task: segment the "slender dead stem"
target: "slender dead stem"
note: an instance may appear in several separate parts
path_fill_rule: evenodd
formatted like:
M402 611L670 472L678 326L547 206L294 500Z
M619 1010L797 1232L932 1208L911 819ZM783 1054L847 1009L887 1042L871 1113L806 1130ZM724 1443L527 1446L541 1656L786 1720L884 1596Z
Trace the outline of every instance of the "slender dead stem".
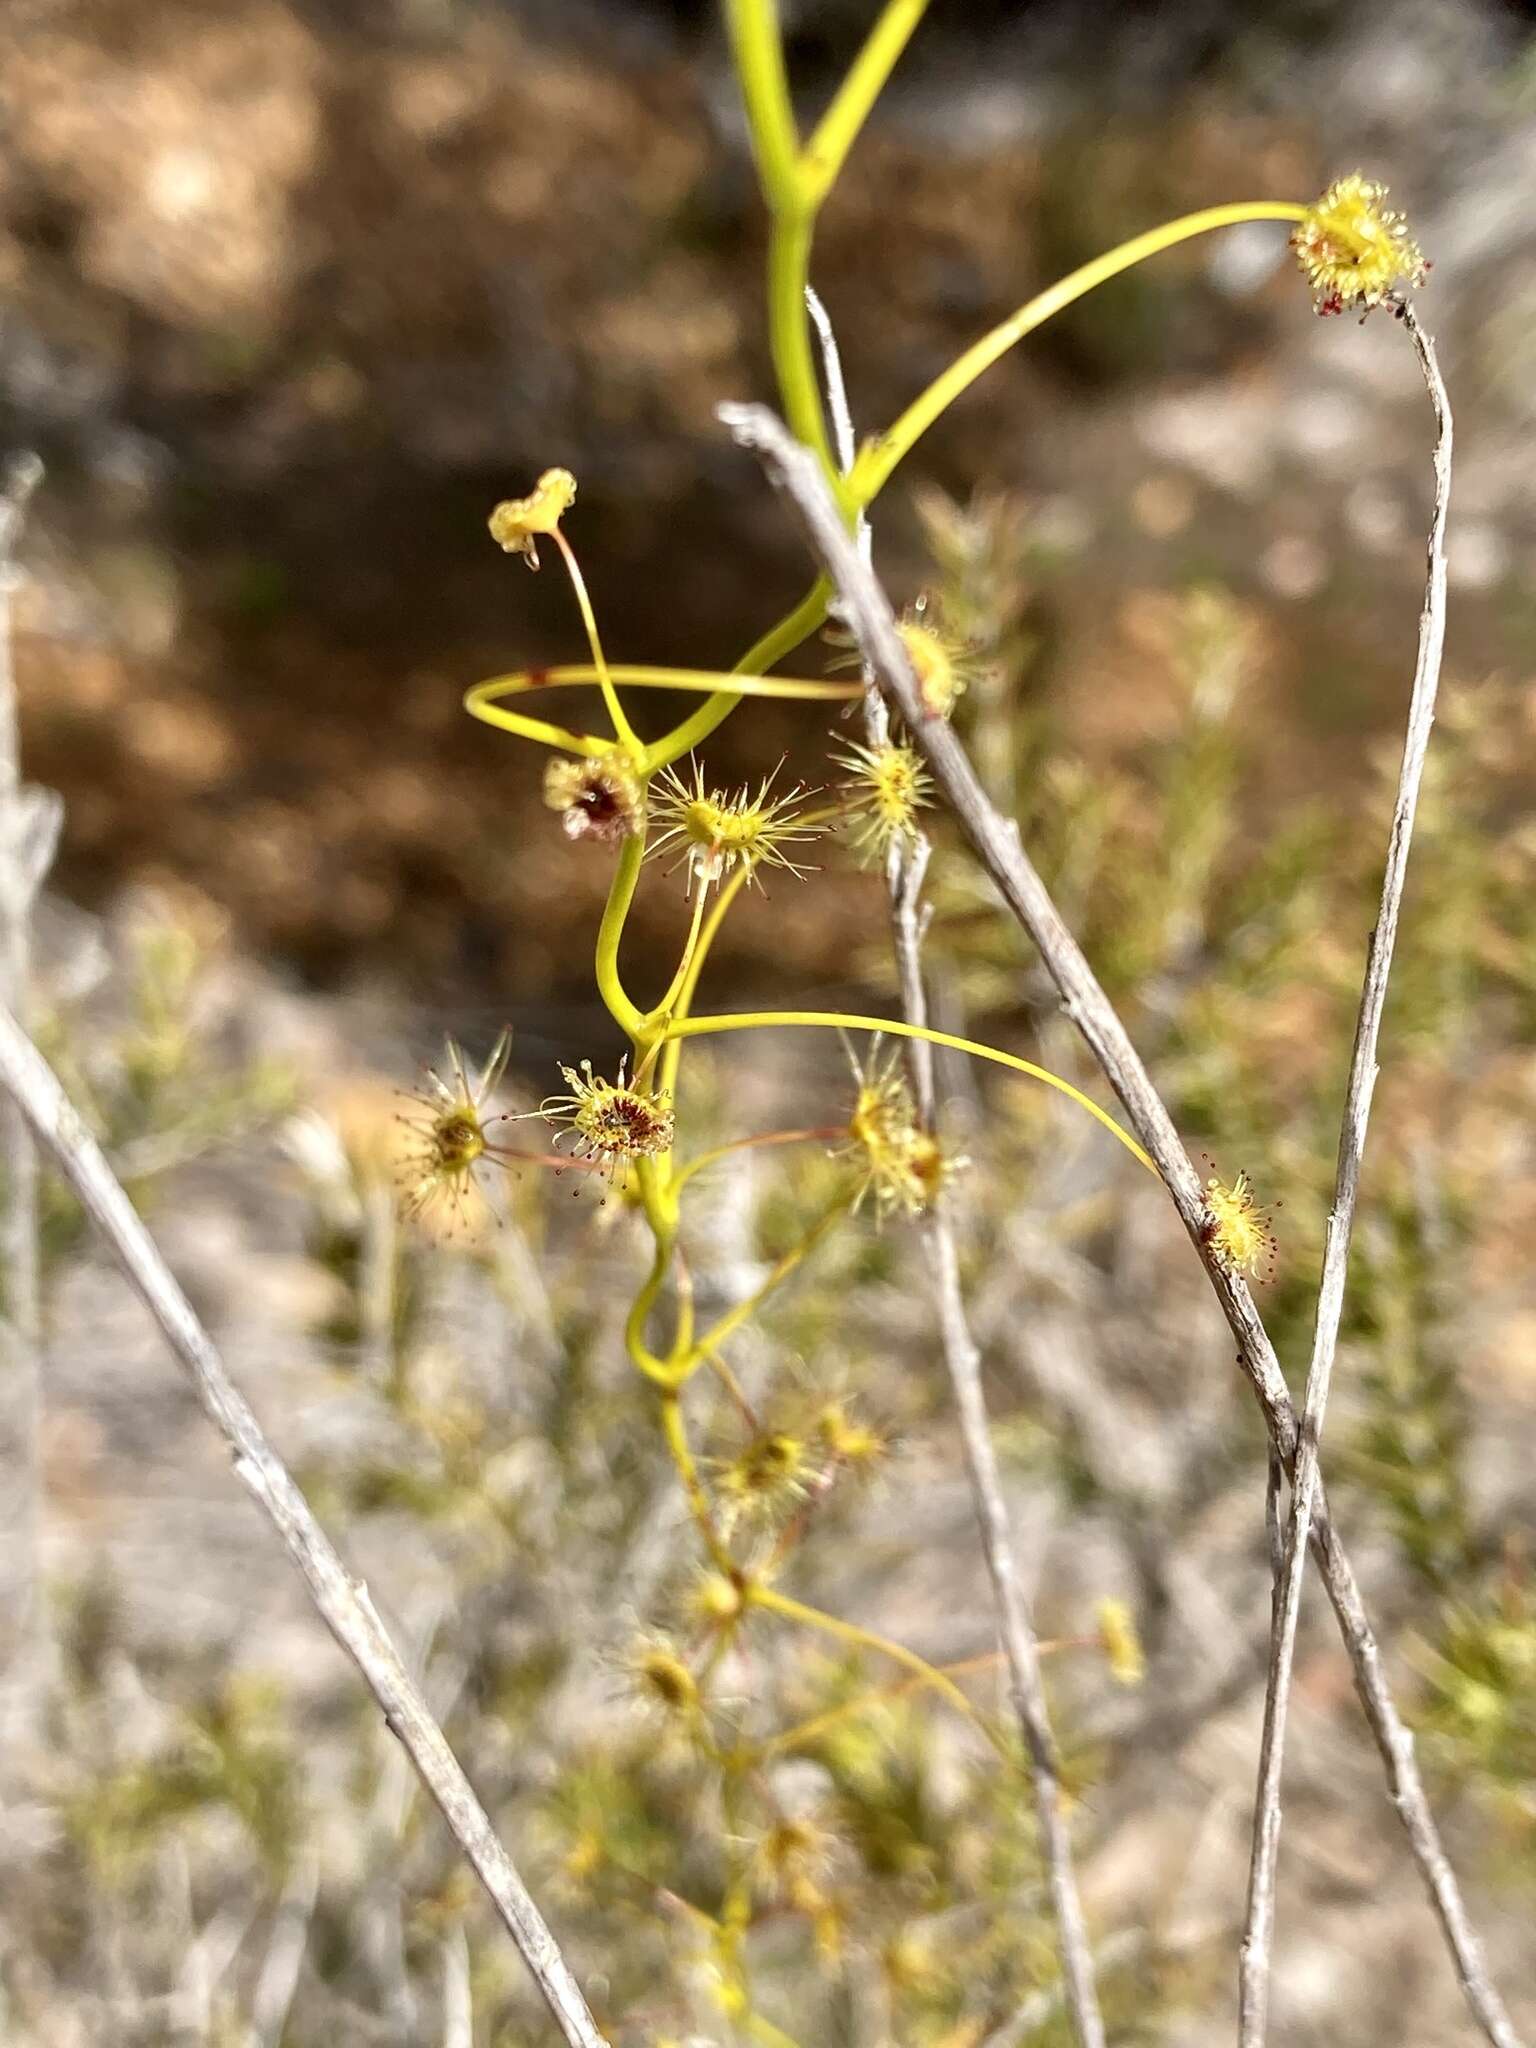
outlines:
M0 1486L7 1503L3 1541L4 1583L0 1590L0 1669L19 1702L33 1685L43 1633L39 1577L40 1513L38 1442L41 1406L41 1290L37 1205L37 1158L27 1126L18 1109L7 1100L0 1104L0 1377ZM25 1018L31 1005L31 922L35 898L56 844L59 806L53 793L28 788L22 783L19 719L14 669L11 609L16 578L15 555L29 501L42 475L35 455L13 459L0 491L0 999Z
M1116 1013L1022 846L1016 826L991 805L960 742L947 723L926 713L888 601L843 525L813 456L799 445L767 407L731 405L718 410L739 443L754 450L796 507L814 553L836 586L845 617L887 700L900 712L980 863L1041 955L1064 1005L1126 1110L1129 1122L1157 1166L1232 1330L1239 1362L1260 1405L1268 1431L1288 1472L1295 1470L1299 1422L1271 1343L1241 1274L1229 1271L1204 1238L1201 1183L1152 1081ZM1313 1503L1311 1541L1340 1629L1359 1697L1386 1770L1389 1790L1453 1957L1470 2009L1495 2048L1517 2048L1517 2038L1488 1972L1429 1807L1413 1747L1383 1674L1381 1654L1345 1551L1333 1529L1320 1476Z
M1284 1466L1272 1440L1268 1446L1266 1470L1265 1523L1267 1552L1270 1566L1272 1615L1278 1598L1283 1560L1283 1540L1281 1526L1281 1508L1285 1479Z
M1069 1826L1061 1790L1059 1757L1045 1697L1038 1644L1017 1570L1011 1527L1002 1489L982 1383L980 1354L966 1314L951 1202L942 1192L920 1221L921 1238L939 1319L942 1348L956 1403L963 1449L1019 1728L1028 1752L1041 1851L1051 1892L1063 1967L1063 1996L1078 2048L1104 2048L1105 2034L1097 1997L1091 1949L1074 1870ZM932 851L928 836L917 830L909 840L893 842L885 869L903 1013L914 1026L927 1026L929 1009L921 960L925 920L921 894ZM819 299L808 289L807 300L822 345L829 410L841 464L851 470L857 447L833 329ZM919 1118L928 1129L935 1121L933 1046L924 1039L907 1043ZM889 739L889 712L866 659L865 725L869 744L877 748ZM854 538L866 570L871 569L871 537L868 518L861 512Z
M8 1010L0 1007L0 1085L23 1111L39 1144L51 1155L188 1373L205 1411L230 1450L234 1472L271 1521L329 1629L355 1664L506 1925L569 2048L607 2048L569 1967L381 1619L365 1584L346 1568L229 1375L216 1349L117 1180L51 1070Z
M1432 340L1405 301L1399 309L1417 353L1435 415L1434 500L1429 532L1427 577L1402 763L1390 829L1378 920L1370 937L1340 1135L1335 1195L1327 1226L1315 1326L1273 1622L1257 1788L1246 1919L1239 1966L1239 2048L1262 2048L1266 2035L1276 1872L1280 1838L1283 1753L1306 1549L1318 1485L1320 1442L1335 1356L1368 1121L1376 1075L1379 1036L1399 921L1417 801L1434 718L1445 631L1446 597L1445 539L1451 479L1452 417Z
M1096 1994L1091 1948L1074 1871L1069 1828L1061 1786L1059 1757L1047 1709L1038 1646L1016 1565L1013 1541L985 1404L980 1356L965 1313L954 1231L943 1197L922 1224L937 1300L945 1359L954 1391L980 1535L993 1590L1016 1716L1028 1751L1041 1848L1052 1898L1062 1956L1065 2002L1079 2048L1103 2048L1105 2034Z

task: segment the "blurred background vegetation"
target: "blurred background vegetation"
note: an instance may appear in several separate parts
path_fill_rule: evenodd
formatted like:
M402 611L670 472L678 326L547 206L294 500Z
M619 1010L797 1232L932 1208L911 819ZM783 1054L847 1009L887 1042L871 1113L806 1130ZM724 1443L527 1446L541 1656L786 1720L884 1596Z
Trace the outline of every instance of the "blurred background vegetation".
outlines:
M42 452L16 636L28 774L65 793L64 854L41 922L43 1035L283 1450L372 1582L620 2042L737 2038L699 1923L751 1871L749 1958L761 2008L803 2042L980 2046L1065 2040L1027 1801L965 1720L891 1691L774 1759L751 1824L727 1813L636 1650L698 1627L686 1518L617 1336L639 1248L620 1204L533 1169L507 1186L505 1227L449 1245L397 1221L395 1093L450 1028L479 1054L511 1023L515 1108L538 1101L558 1059L607 1053L589 972L606 859L560 835L529 755L462 717L462 688L502 669L580 653L566 589L509 565L483 531L489 505L560 461L582 481L572 528L615 657L727 665L804 583L795 536L711 408L765 390L758 202L713 8L702 0L394 0L12 0L0 27L0 443ZM1536 1648L1529 1476L1536 1447L1534 827L1536 64L1525 10L1484 0L1102 6L937 0L823 222L816 267L863 425L881 424L971 337L1060 271L1168 214L1234 197L1305 197L1356 164L1388 180L1436 268L1423 301L1458 407L1449 663L1406 911L1326 1462L1500 1977L1535 2020ZM1298 1381L1422 580L1430 428L1412 357L1387 320L1314 322L1275 228L1166 255L1052 323L947 416L878 517L880 563L897 597L937 590L979 658L958 718L1147 1056L1188 1141L1285 1204L1266 1318ZM63 1195L48 1191L44 1578L52 1656L6 1690L0 2018L18 2043L523 2043L545 2024L414 1785L204 1437L201 1419ZM1226 2041L1267 1621L1261 1434L1162 1197L1050 1098L941 1062L949 1126L964 1146L968 1282L1072 1785L1085 1888L1117 2042ZM869 1480L839 1469L795 1567L808 1594L949 1662L987 1657L992 1625L920 1277L895 1224L840 1233L736 1361L765 1420L845 1399L891 1448ZM1467 2032L1330 1635L1304 1634L1291 1756L1275 2016L1290 2042L1437 2048ZM881 888L840 854L735 917L712 967L715 1005L891 996ZM1040 974L940 831L930 948L943 1025L997 1037L1093 1086ZM837 1054L763 1039L690 1058L689 1142L842 1115ZM689 1248L702 1300L748 1289L825 1190L815 1150L722 1173L707 1238ZM888 1674L778 1633L736 1674L744 1739L828 1716ZM825 772L826 717L749 704L710 750L717 773ZM808 110L831 88L871 9L846 0L784 9ZM637 961L676 953L680 892L650 885L634 926ZM722 1399L705 1452L737 1458L742 1418Z

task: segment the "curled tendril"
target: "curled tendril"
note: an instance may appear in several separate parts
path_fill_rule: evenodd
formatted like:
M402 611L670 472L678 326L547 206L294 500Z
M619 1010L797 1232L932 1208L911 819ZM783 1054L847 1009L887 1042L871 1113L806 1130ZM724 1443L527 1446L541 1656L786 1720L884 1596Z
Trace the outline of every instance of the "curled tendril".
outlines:
M531 695L549 688L600 687L600 672L590 664L569 664L553 667L515 671L473 685L464 698L465 708L478 720L544 745L586 756L608 755L614 747L613 737L575 731L507 708L503 700ZM862 684L781 676L764 677L688 669L615 664L608 671L617 687L688 692L713 696L727 689L739 696L829 702L853 701L862 695ZM672 756L665 742L647 751L645 766L647 773Z

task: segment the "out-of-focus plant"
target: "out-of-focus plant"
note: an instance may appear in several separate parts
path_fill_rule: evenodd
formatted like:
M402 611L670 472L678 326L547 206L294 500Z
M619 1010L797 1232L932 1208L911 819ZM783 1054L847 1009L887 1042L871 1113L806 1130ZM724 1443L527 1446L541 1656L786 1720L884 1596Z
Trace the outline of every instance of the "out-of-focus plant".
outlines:
M1453 1782L1466 1787L1494 1820L1502 1856L1512 1873L1528 1885L1536 1878L1536 1626L1528 1562L1513 1556L1484 1599L1450 1604L1437 1637L1419 1645L1416 1659L1426 1681L1420 1724L1435 1765Z
M225 932L206 903L150 899L136 906L124 925L122 955L90 1010L74 1000L59 1000L39 1026L39 1039L137 1200L150 1202L163 1178L224 1144L274 1124L294 1105L298 1081L290 1062L257 1049L231 1057L219 1038L233 1004L220 981ZM49 1183L44 1250L53 1259L74 1242L79 1226L75 1210L57 1183Z
M466 700L476 718L551 751L543 798L575 858L613 863L593 977L616 1034L610 1058L575 1056L539 1110L503 1109L505 1042L476 1068L454 1044L403 1115L375 1098L289 1127L307 1199L307 1250L329 1284L315 1327L341 1390L364 1392L381 1427L314 1457L312 1489L351 1518L404 1519L450 1556L458 1613L436 1673L453 1679L447 1716L505 1787L523 1731L560 1718L579 1680L561 1601L622 1568L655 1522L658 1473L681 1502L691 1555L659 1571L609 1676L640 1715L619 1739L573 1741L537 1791L549 1865L613 1943L605 2004L640 2039L711 2027L782 2045L757 1987L794 1969L815 2038L846 2038L855 1999L897 2039L967 2048L1002 2026L1017 2040L1067 2038L1044 1854L1018 1794L1027 1759L992 1703L995 1655L943 1666L811 1597L858 1497L887 1476L902 1418L878 1412L856 1363L880 1344L877 1303L900 1270L902 1225L930 1212L968 1162L928 1118L888 1036L1007 1068L1016 1093L982 1135L978 1182L1007 1151L1040 1146L1047 1109L1069 1100L1147 1167L1144 1149L1067 1074L1043 1001L1033 1021L1051 1064L958 1032L839 1011L698 1015L701 982L726 919L756 892L801 887L817 864L883 866L913 842L932 794L910 732L836 743L823 788L717 781L697 752L748 697L845 706L864 681L772 672L829 618L822 580L727 673L610 663L573 543L577 480L558 466L490 514L492 537L533 571L558 560L569 577L590 660L481 682ZM991 794L1020 820L1063 907L1156 1047L1175 1108L1236 1154L1204 1206L1209 1239L1229 1271L1267 1272L1273 1245L1250 1165L1285 1183L1290 1231L1315 1246L1329 1194L1313 1161L1338 1079L1348 980L1318 935L1370 897L1368 866L1321 817L1293 818L1257 853L1239 829L1255 622L1229 593L1198 586L1148 604L1141 637L1183 716L1145 760L1113 770L1061 760L1045 708L1020 682L1046 663L1042 617L1028 599L1050 564L1013 501L923 501L936 584L900 621L927 717L965 728ZM768 329L783 409L854 527L925 432L1005 351L1093 288L1190 237L1257 220L1287 224L1321 312L1373 308L1422 275L1421 258L1378 185L1350 176L1312 205L1265 201L1210 208L1146 231L1031 298L841 465L834 456L805 299L815 219L924 6L892 0L813 133L797 131L772 0L727 0L726 12L770 220ZM1452 1227L1415 1207L1412 1149L1391 1156L1387 1227L1367 1239L1349 1336L1370 1354L1354 1461L1416 1567L1447 1584L1469 1549L1459 1397L1434 1325L1436 1232ZM127 1020L103 1050L56 1026L51 1048L136 1189L287 1101L285 1079L268 1065L206 1066L197 1010L204 947L189 925L163 923L137 940ZM143 1755L108 1745L69 1805L71 1846L106 1884L129 1882L180 1817L234 1815L268 1881L284 1877L297 1800L277 1693L227 1680ZM1492 982L1528 1016L1536 953L1514 836L1484 846L1455 811L1471 787L1451 762L1427 791L1425 830L1444 842L1395 1001L1428 1060ZM1448 1769L1492 1786L1516 1816L1529 1747L1529 1619L1523 1597L1455 1616L1427 1658L1427 1726ZM854 1038L846 1102L779 1128L744 1132L698 1038L795 1026ZM535 1176L558 1171L647 1241L650 1266L615 1330L585 1268L546 1286L535 1253L551 1235ZM407 2012L407 1964L458 1931L463 1892L413 1838L411 1807L363 1743L349 1799L383 1820L381 1863L419 1852L385 1946ZM964 1014L1015 1007L1023 960L980 888L940 859L931 944ZM1155 1955L1102 1980L1118 2040L1151 2039L1184 1989ZM1139 1683L1145 1660L1128 1603L1106 1597L1049 1654L1099 1658L1113 1684ZM478 1298L552 1365L535 1392L500 1381L465 1336ZM623 940L644 883L678 901L680 946L641 991ZM81 1696L99 1691L111 1629L82 1597L70 1646ZM1086 1498L1096 1482L1079 1444L1032 1423L1024 1449ZM563 686L597 691L605 730L543 718L529 700ZM703 705L652 740L637 709L648 689L699 694ZM1061 1782L1080 1802L1103 1763L1068 1728ZM492 1598L514 1554L529 1592L510 1626ZM345 1979L348 1932L327 1919L317 1973ZM1276 1326L1300 1330L1306 1291L1282 1277ZM1457 736L1481 770L1493 720L1467 716ZM764 1179L740 1228L726 1192L760 1169ZM486 1206L511 1211L511 1229L482 1230ZM983 1231L1006 1220L983 1189ZM628 1383L604 1370L621 1343Z
M238 1822L270 1874L281 1879L293 1849L299 1816L295 1792L296 1765L287 1735L282 1694L272 1681L239 1676L216 1684L180 1715L162 1742L150 1754L111 1762L79 1789L67 1810L72 1837L107 1881L124 1885L186 1817L221 1810Z
M903 1069L878 1048L854 1057L850 1103L839 1121L733 1135L691 1155L676 1145L684 1052L701 1035L802 1026L921 1039L1010 1068L1076 1102L1147 1167L1143 1148L1073 1082L1007 1049L917 1025L831 1011L701 1016L694 1006L721 925L751 889L796 887L814 858L837 858L834 839L877 861L915 835L926 784L902 732L841 755L826 792L782 785L773 774L735 789L713 780L696 750L750 696L828 704L861 696L864 685L770 673L827 618L829 589L822 580L726 674L612 663L567 531L578 487L569 471L554 467L490 515L492 537L532 569L556 553L571 578L590 663L500 676L469 691L474 716L554 752L544 794L582 858L611 856L615 869L596 947L595 985L624 1044L621 1058L562 1066L564 1087L542 1105L562 1147L642 1220L653 1249L624 1334L694 1526L701 1578L670 1626L638 1647L630 1676L678 1752L717 1782L722 1837L710 1872L678 1909L707 1957L718 2008L759 2040L783 2038L754 2002L749 1961L754 1941L788 1911L828 1955L840 1948L840 1914L817 1870L837 1852L785 1849L797 1818L780 1809L764 1762L793 1732L757 1730L737 1694L742 1670L773 1630L804 1629L886 1667L863 1718L886 1696L947 1707L1011 1768L1007 1743L948 1671L787 1589L826 1498L884 1455L880 1435L840 1402L749 1396L730 1362L736 1340L861 1217L867 1229L927 1210L961 1164L941 1135L926 1127ZM834 457L806 300L814 222L885 80L923 11L921 0L892 0L813 133L802 141L792 109L772 0L727 0L726 17L770 221L767 326L781 400L793 433L815 453L850 526L863 516L922 435L1005 351L1097 285L1191 237L1256 220L1288 224L1322 312L1372 307L1421 274L1421 259L1380 188L1357 176L1339 181L1316 205L1263 201L1210 208L1142 234L1040 293L962 356L843 469ZM1160 859L1115 866L1107 920L1123 951L1111 970L1127 986L1164 990L1187 975L1206 938L1211 878L1226 849L1236 760L1229 712L1242 675L1241 621L1219 594L1193 593L1177 623L1190 716L1161 773L1159 820L1176 842ZM970 695L988 732L988 772L1011 797L1020 793L1011 700L983 676L1021 656L1025 627L1015 608L1000 608L993 554L1020 547L996 514L967 532L954 513L933 509L929 523L949 556L952 605L914 606L900 626L929 718L957 716ZM711 1212L713 1168L748 1152L815 1143L831 1152L820 1190L736 1300L702 1317L687 1243ZM409 1199L457 1205L520 1149L450 1051L456 1081L429 1103ZM648 868L688 911L677 964L640 996L622 954L627 917ZM1210 1183L1209 1240L1233 1269L1258 1270L1268 1261L1268 1233L1247 1180ZM658 1884L652 1851L611 1839L602 1801L572 1793L577 1867L593 1872L608 1855L634 1883ZM863 1831L893 1869L922 1864L921 1831L891 1837L892 1799L859 1819L857 1772L842 1785L844 1840ZM1102 798L1071 820L1085 899L1123 818ZM575 686L597 689L609 730L556 723L531 709L535 694ZM632 709L647 689L702 692L704 705L657 738L643 739ZM694 1418L701 1384L724 1389L726 1424L703 1449ZM960 2018L939 2001L922 2037L938 2038ZM862 1715L850 1708L840 1741L855 1739Z

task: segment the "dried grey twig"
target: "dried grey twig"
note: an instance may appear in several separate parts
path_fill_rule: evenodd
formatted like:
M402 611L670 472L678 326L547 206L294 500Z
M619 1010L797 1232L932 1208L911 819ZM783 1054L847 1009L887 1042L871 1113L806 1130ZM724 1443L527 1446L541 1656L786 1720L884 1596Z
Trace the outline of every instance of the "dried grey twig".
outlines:
M4 1321L0 1333L0 1485L8 1502L3 1540L4 1582L0 1590L0 1669L23 1694L37 1668L28 1652L40 1644L38 1442L42 1337L36 1155L24 1118L9 1100L0 1103L0 1154L5 1184L0 1201L0 1286L4 1299ZM29 502L42 476L42 466L34 455L20 455L10 462L0 490L0 999L24 1019L30 1010L32 973L31 921L35 900L57 843L61 806L56 794L22 783L11 613L16 578L15 555Z
M1104 2048L1105 2034L1095 1986L1092 1954L1073 1865L1070 1830L1062 1800L1059 1757L1045 1697L1038 1647L1019 1577L982 1384L980 1355L966 1314L951 1204L942 1191L920 1223L939 1320L942 1350L954 1392L966 1464L1020 1731L1031 1759L1031 1783L1063 1963L1063 1997L1079 2048ZM922 891L932 844L919 830L907 844L893 843L885 871L904 1017L916 1027L928 1024L928 1006L921 956L924 922ZM807 289L807 302L821 342L830 410L841 467L851 469L857 448L833 329L817 295ZM908 1047L920 1119L931 1130L935 1117L933 1047L916 1039ZM871 666L864 666L866 735L873 747L889 738L889 714ZM871 537L868 518L860 512L856 538L861 560L870 569Z
M1073 1867L1070 1832L1063 1801L1059 1757L1047 1709L1038 1647L1019 1577L982 1384L980 1355L965 1314L955 1237L943 1195L923 1223L938 1306L944 1354L954 1390L980 1534L994 1596L1015 1711L1031 1760L1031 1776L1041 1843L1062 1952L1065 2001L1080 2048L1103 2048L1105 2037L1095 1989L1092 1954Z
M38 1142L51 1154L191 1378L202 1405L231 1451L234 1471L274 1526L329 1629L354 1662L506 1925L569 2048L607 2048L569 1967L375 1609L366 1585L347 1570L261 1428L136 1212L49 1067L7 1009L0 1008L0 1084L24 1113Z
M1153 1159L1202 1262L1237 1343L1238 1360L1259 1401L1269 1433L1289 1473L1293 1471L1299 1439L1298 1419L1270 1341L1243 1278L1225 1267L1205 1239L1201 1185L1164 1105L1109 1000L1022 847L1017 828L988 801L965 751L947 722L926 715L888 600L844 528L812 454L797 443L770 409L731 404L718 412L739 443L756 451L801 516L813 554L831 576L845 617L886 698L902 714L970 844L1015 919L1035 944L1064 1004L1127 1112L1131 1127ZM1409 1733L1383 1676L1381 1654L1346 1553L1332 1525L1319 1477L1310 1537L1351 1664L1356 1689L1386 1770L1389 1788L1453 1958L1470 2008L1494 2048L1518 2048L1518 2039L1490 1978L1426 1797Z
M1378 1042L1399 920L1418 795L1433 724L1445 633L1446 597L1445 539L1451 479L1453 418L1432 342L1405 301L1399 309L1417 353L1435 415L1434 500L1429 532L1427 577L1402 763L1388 841L1379 915L1369 943L1340 1135L1335 1195L1327 1226L1314 1336L1274 1613L1257 1790L1246 1921L1239 1968L1239 2036L1241 2048L1261 2048L1266 2036L1275 1882L1280 1837L1283 1755L1306 1547L1319 1480L1320 1443L1341 1317L1350 1244L1377 1065Z

